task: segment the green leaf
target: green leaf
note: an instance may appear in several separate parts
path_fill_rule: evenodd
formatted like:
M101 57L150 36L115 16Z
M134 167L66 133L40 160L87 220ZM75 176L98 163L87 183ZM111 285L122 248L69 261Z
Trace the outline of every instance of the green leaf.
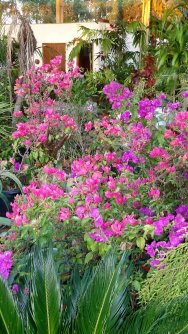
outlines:
M0 194L3 190L3 186L1 180L0 181Z
M172 66L174 66L178 65L177 61L179 56L179 53L175 53L172 60Z
M4 217L0 217L0 227L1 225L6 226L11 226L11 223L10 219Z
M143 237L146 238L147 238L147 236L148 234L152 236L153 238L154 234L154 227L151 225L147 224L145 225L144 226L144 232Z
M138 237L136 241L136 243L140 250L143 251L145 246L145 239L142 237Z
M52 251L48 251L46 257L40 250L36 249L33 259L32 264L32 274L31 297L32 313L35 324L37 329L37 333L44 334L57 334L59 331L60 322L61 302L60 286L55 268L54 262L52 256Z
M10 210L10 204L6 196L2 193L0 193L0 200L1 198L6 206L7 210Z
M22 184L16 176L12 173L8 171L3 171L1 174L1 176L6 177L13 180L16 184L21 191L22 189Z
M160 60L158 64L158 69L159 69L163 66L164 66L165 63L167 58L167 54L166 53L164 54L160 57Z
M17 304L14 299L11 292L8 287L7 283L2 279L1 274L0 276L0 333L5 334L22 334L24 333L22 317L19 313Z
M119 263L116 263L117 259L115 255L109 254L103 258L95 270L84 293L80 297L78 305L78 314L75 323L75 333L80 334L86 334L90 333L94 334L105 333L116 333L116 325L124 312L125 299L127 298L125 291L126 287L125 280L125 276L121 275L123 267L128 259L128 253L125 253ZM117 308L117 299L119 300Z
M140 291L141 287L141 285L139 281L135 280L132 282L132 285L136 291Z
M146 307L141 309L134 313L126 319L123 333L130 334L160 334L164 333L175 334L188 334L188 297L186 294L184 297L175 299L169 303L159 304L153 303L149 303Z
M85 258L85 262L84 260L85 264L88 264L93 258L93 254L94 253L91 252L87 253L87 254Z

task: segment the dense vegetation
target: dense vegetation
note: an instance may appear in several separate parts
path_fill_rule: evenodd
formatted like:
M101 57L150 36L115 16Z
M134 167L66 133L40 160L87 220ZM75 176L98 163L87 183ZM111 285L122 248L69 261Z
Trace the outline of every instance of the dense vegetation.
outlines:
M187 52L186 47L188 40L186 18L171 14L152 25L152 39L147 47L145 41L146 31L144 26L137 23L129 25L117 24L111 31L99 32L83 30L84 37L90 42L95 39L104 46L103 68L97 73L84 73L70 60L68 73L60 72L61 55L39 67L31 66L27 73L15 79L15 74L20 68L18 62L19 45L15 44L15 63L11 68L11 83L8 78L6 52L1 53L1 65L0 126L1 159L0 174L0 210L5 204L6 217L0 217L0 333L100 333L128 333L132 334L161 333L167 334L188 333L187 310L187 247L188 225L188 194L187 190L188 170ZM126 36L131 30L135 43L141 46L139 52L134 54L134 62L130 63L131 53L126 55ZM7 39L2 35L0 42L3 48L7 48ZM13 191L19 194L10 200L6 194ZM74 55L85 43L84 38L73 52Z

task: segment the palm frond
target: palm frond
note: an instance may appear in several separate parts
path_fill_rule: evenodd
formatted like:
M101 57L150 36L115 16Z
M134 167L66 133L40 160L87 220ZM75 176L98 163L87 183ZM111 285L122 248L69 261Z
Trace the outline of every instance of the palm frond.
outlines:
M36 249L33 259L32 264L32 273L31 296L31 306L33 319L35 323L37 329L37 333L44 334L54 334L58 333L60 324L61 306L61 300L60 285L58 280L52 255L52 251L48 251L45 257L40 249Z
M94 272L86 290L80 297L75 325L75 332L79 334L86 334L90 333L94 334L101 333L115 333L119 325L119 320L126 311L127 307L127 295L125 290L126 286L124 283L125 281L125 277L122 273L122 269L125 266L128 259L128 254L126 253L117 265L117 258L115 255L109 254L101 261L94 271Z
M12 294L8 287L7 283L3 280L1 276L0 277L0 333L5 334L23 334L24 332L22 319L18 309L18 306L12 295Z

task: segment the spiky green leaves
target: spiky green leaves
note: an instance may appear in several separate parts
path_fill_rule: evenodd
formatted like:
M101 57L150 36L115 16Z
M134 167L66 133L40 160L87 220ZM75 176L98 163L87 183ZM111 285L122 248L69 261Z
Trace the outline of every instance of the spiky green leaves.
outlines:
M20 312L19 314L18 306L12 295L11 291L8 288L7 283L3 280L1 276L0 277L0 333L3 334L23 334L24 332L23 323L22 318Z
M39 254L36 250L32 266L33 270L32 276L31 293L31 301L32 315L37 329L37 333L44 334L57 334L59 330L61 314L61 302L60 285L57 276L53 259L52 252L48 252L46 256L40 251Z

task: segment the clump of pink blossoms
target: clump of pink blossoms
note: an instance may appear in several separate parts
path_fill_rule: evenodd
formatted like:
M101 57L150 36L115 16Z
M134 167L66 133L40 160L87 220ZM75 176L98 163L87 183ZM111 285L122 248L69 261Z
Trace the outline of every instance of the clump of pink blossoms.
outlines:
M23 95L26 106L24 108L24 112L19 111L18 110L14 116L22 120L16 124L17 130L12 135L14 139L19 139L21 144L24 144L26 147L31 148L40 146L50 154L49 146L56 146L61 147L61 141L63 143L73 132L77 130L76 120L64 111L64 100L68 99L71 93L72 82L81 75L78 67L72 68L66 73L59 70L59 66L61 62L61 56L57 56L49 65L44 64L40 67L32 67L27 76L27 81L23 83L21 78L17 79L15 87L16 96Z
M5 252L0 252L0 274L4 279L8 279L10 271L13 265L13 261L12 257L13 255L12 251L3 251Z

